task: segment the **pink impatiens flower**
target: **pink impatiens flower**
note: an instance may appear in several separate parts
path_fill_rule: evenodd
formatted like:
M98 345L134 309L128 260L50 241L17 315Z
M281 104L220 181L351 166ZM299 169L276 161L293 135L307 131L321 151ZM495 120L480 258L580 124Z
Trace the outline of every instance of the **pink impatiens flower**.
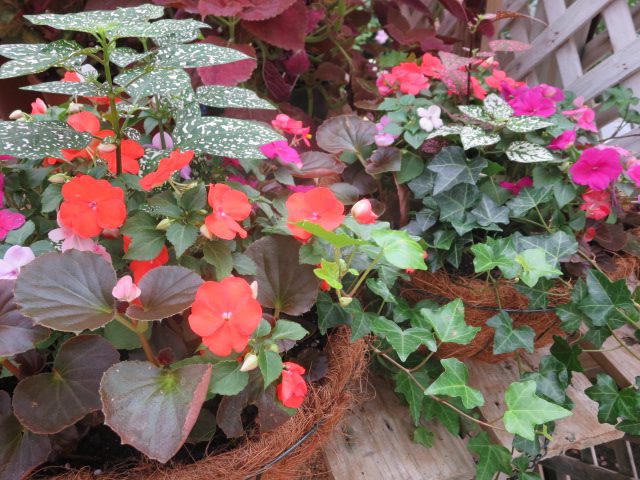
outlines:
M260 151L268 158L273 159L277 157L282 162L286 164L292 164L300 168L302 167L302 162L298 153L294 148L290 147L286 140L278 140L262 146L260 147Z
M595 114L594 110L584 105L584 98L580 96L575 99L573 103L576 107L576 109L563 111L562 113L576 122L578 126L584 130L596 133L599 131L595 123Z
M514 183L505 181L499 183L499 185L503 188L510 190L513 195L517 196L520 192L520 190L524 188L533 186L533 181L530 177L526 176Z
M14 280L18 278L21 268L36 258L33 252L29 247L25 247L14 245L7 250L4 256L0 261L0 279L5 280Z
M594 190L603 190L607 189L609 185L619 177L623 170L619 154L614 148L590 148L583 151L578 161L571 166L570 171L574 182L580 185L585 185Z
M514 111L514 115L519 116L531 116L550 117L556 113L556 103L551 95L546 94L546 89L541 86L530 88L525 86L514 89L509 89L513 96L508 101Z
M139 287L134 283L132 278L130 275L126 275L118 280L115 286L112 290L112 295L118 300L127 302L131 303L141 295L141 291Z
M23 226L25 222L25 218L22 214L6 209L2 209L0 212L0 240L4 240L7 236L10 231L15 230Z
M548 147L551 150L565 150L569 148L574 145L577 136L575 130L567 130L558 136L554 138Z
M397 137L392 134L384 131L384 129L390 122L390 118L385 114L376 125L377 134L373 137L375 142L378 147L384 147L389 146L393 144L396 138Z
M31 113L32 115L41 114L46 114L47 110L47 106L44 101L40 98L38 98L33 102L31 104Z

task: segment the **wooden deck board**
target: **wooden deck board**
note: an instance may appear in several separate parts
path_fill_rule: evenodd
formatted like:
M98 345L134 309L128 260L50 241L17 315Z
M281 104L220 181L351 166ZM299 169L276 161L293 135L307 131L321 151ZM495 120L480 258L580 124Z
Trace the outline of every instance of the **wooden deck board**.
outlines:
M635 384L635 378L640 375L640 360L628 353L625 349L621 348L615 338L611 337L603 343L602 350L609 350L604 352L591 352L590 354L593 358L601 367L604 371L613 377L620 387L624 387ZM636 356L640 357L640 345L635 338L631 327L626 326L616 330L616 334L628 345L628 347ZM593 348L589 344L584 348Z

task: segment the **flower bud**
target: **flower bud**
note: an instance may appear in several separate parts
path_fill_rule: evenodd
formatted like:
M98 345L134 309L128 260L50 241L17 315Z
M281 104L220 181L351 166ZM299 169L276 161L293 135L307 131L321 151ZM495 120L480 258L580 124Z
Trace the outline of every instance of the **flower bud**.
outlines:
M250 285L251 291L252 291L252 295L254 299L257 299L258 293L258 285L257 281L254 280Z
M24 118L24 112L18 109L19 110L14 110L9 116L10 119L13 120L19 120Z
M339 303L341 307L345 308L350 305L353 299L353 298L348 296L344 296L339 298Z
M250 353L246 355L245 354L244 360L240 369L241 372L247 372L256 369L258 366L258 357L254 353Z
M136 299L141 295L141 291L137 285L133 281L132 277L128 275L120 278L112 290L112 294L116 299L130 303Z
M363 224L370 224L374 223L378 217L373 211L373 208L370 199L362 199L357 202L352 206L351 213L353 217L358 223Z
M66 183L69 179L69 178L66 174L62 173L57 173L47 178L50 183L58 184L62 184Z
M173 222L171 219L166 218L162 220L156 225L156 230L160 230L167 231L170 226Z
M110 144L102 143L97 147L98 152L103 153L107 153L115 151L117 147L115 144Z
M268 350L275 353L280 353L280 350L277 344L273 343L267 347L267 351Z
M206 225L207 224L203 224L200 228L200 233L206 238L210 240L213 239L213 235L209 230Z
M78 113L84 110L84 105L79 103L71 102L68 107L68 112L72 114Z

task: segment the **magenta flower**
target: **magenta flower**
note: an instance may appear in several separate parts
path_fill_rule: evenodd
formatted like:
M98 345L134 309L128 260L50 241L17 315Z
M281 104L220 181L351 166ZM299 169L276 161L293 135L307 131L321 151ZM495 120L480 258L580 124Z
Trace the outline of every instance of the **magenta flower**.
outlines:
M578 126L584 130L596 133L599 131L595 123L595 114L594 110L584 105L584 99L580 96L575 99L573 103L578 108L571 110L566 110L561 113L570 118L576 122Z
M512 100L509 102L514 111L514 115L519 116L531 116L550 117L556 113L556 104L552 98L546 97L541 89L529 89L518 95Z
M278 140L262 146L261 145L260 150L266 157L271 159L275 158L279 158L281 162L288 164L292 164L300 168L302 167L302 162L297 151L288 145L287 141L283 140Z
M636 186L640 188L640 164L636 164L632 166L626 172L630 179L633 180L636 185Z
M499 185L503 188L510 190L513 195L517 196L523 188L529 187L533 187L533 181L530 177L526 176L514 183L505 181L499 183Z
M384 29L379 29L381 30L378 30L374 38L376 42L377 43L381 45L385 44L388 40L389 39L389 35L387 33Z
M385 114L376 125L377 134L374 137L375 144L379 147L384 147L392 145L397 137L390 133L384 132L384 128L391 122L390 118Z
M610 184L617 179L622 172L623 168L621 164L619 152L612 148L590 148L583 151L578 161L571 166L570 171L574 182L580 185L585 185L594 190L606 190Z
M558 136L554 138L548 147L551 150L565 150L574 145L577 135L575 130L567 130Z
M7 250L4 256L0 261L0 279L5 280L15 280L18 276L22 267L26 265L36 258L33 252L29 247L25 247L14 245Z
M5 239L10 231L15 230L23 226L26 220L22 214L6 209L2 209L0 212L0 240L5 240Z
M294 192L299 193L305 193L312 190L316 188L314 185L287 185L287 189Z
M544 83L533 88L535 89L539 89L544 96L551 99L556 102L561 102L564 98L564 92L560 89Z

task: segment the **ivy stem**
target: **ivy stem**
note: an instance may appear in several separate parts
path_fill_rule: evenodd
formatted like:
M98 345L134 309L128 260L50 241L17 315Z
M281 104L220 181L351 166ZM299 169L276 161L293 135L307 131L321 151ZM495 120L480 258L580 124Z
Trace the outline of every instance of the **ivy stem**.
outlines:
M624 342L615 332L612 328L609 329L614 339L618 342L620 346L624 349L632 356L637 360L640 361L640 357L631 350Z
M20 378L20 372L19 368L7 359L3 358L1 362L1 365L14 375L15 377Z
M361 275L358 280L354 286L347 295L353 297L362 284L366 279L373 269L382 258L383 252L381 251L378 255Z
M143 350L148 361L157 367L161 366L160 365L156 358L154 354L151 346L148 340L144 334L138 327L137 322L135 324L131 321L119 314L116 314L114 319L136 334L141 344Z

